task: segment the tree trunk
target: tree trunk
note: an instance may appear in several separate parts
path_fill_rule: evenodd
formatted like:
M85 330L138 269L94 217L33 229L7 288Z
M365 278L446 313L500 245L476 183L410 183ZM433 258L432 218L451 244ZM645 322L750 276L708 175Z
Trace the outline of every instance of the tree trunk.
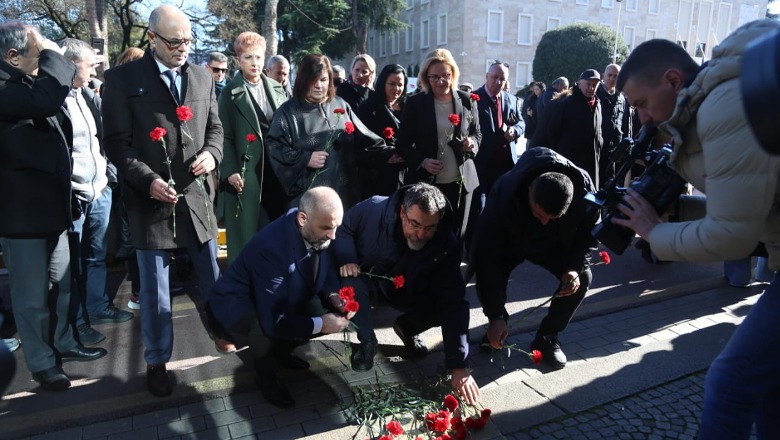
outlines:
M352 25L356 40L356 54L364 54L368 52L367 47L367 25L364 20L360 20L360 17L358 13L358 6L359 0L353 0L352 5Z
M264 17L261 27L263 36L266 40L266 52L265 54L266 60L272 56L277 54L278 47L277 28L277 14L278 0L266 0L265 4Z
M101 51L97 54L103 58L103 63L96 66L97 77L102 80L104 71L109 68L109 59L107 51L108 45L108 30L107 17L105 9L105 0L85 0L91 38L98 38L102 39L102 47L97 48ZM92 40L87 43L92 43Z

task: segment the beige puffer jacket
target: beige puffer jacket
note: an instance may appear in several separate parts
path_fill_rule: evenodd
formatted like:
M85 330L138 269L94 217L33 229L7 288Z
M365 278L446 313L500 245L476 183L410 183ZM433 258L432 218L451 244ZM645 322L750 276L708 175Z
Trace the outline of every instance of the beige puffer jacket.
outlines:
M741 26L713 50L713 57L705 68L700 71L691 85L678 95L676 108L671 118L659 127L673 136L675 148L670 163L683 177L707 195L706 216L696 220L678 223L663 223L654 228L649 236L652 249L661 259L703 262L736 259L749 255L759 241L766 242L769 252L769 267L780 271L780 156L771 156L761 148L751 130L744 111L739 79L742 55L747 43L779 27L780 23L768 20L758 20Z

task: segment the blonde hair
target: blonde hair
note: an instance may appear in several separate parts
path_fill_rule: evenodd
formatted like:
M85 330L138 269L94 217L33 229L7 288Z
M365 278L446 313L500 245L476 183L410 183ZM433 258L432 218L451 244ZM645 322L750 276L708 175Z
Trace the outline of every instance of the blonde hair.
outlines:
M264 37L254 32L248 31L239 34L234 41L234 49L238 57L240 57L242 53L251 47L259 46L262 53L265 53L266 47L266 42Z
M366 54L358 54L353 58L350 70L350 76L354 69L357 62L362 61L366 63L368 67L371 71L369 78L368 87L373 90L374 86L374 83L376 75L376 63L374 59L370 55Z
M437 48L427 54L425 59L422 64L420 72L418 76L418 86L425 92L429 92L431 88L428 79L428 71L433 64L438 63L442 63L450 67L452 71L452 79L450 83L451 91L456 88L459 81L459 69L450 51L442 48Z

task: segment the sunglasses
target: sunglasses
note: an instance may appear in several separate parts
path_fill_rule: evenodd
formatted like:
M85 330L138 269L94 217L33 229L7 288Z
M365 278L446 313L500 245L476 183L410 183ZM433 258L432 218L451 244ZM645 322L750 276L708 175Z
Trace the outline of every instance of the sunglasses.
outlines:
M229 70L226 68L221 68L213 67L209 66L210 70L216 73L225 73Z
M510 67L508 63L502 61L500 60L496 59L492 61L491 65L502 65L507 68L509 68Z
M189 46L197 42L197 39L193 38L185 39L167 39L156 33L157 32L150 31L158 38L166 44L170 50L179 48L183 44Z

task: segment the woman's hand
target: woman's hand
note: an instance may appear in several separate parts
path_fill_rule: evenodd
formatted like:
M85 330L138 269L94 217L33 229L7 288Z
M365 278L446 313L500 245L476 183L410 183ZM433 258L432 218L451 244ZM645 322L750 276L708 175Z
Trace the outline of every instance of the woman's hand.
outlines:
M444 165L442 161L430 158L425 158L421 166L429 173L433 175L439 174L443 169Z
M391 164L403 163L405 161L402 156L396 153L394 153L387 161L386 163Z
M235 173L233 174L227 178L227 182L239 193L243 191L244 186L244 182L241 177L239 173Z
M312 153L312 154L307 166L313 169L320 169L324 167L327 158L329 154L324 151L316 151Z

